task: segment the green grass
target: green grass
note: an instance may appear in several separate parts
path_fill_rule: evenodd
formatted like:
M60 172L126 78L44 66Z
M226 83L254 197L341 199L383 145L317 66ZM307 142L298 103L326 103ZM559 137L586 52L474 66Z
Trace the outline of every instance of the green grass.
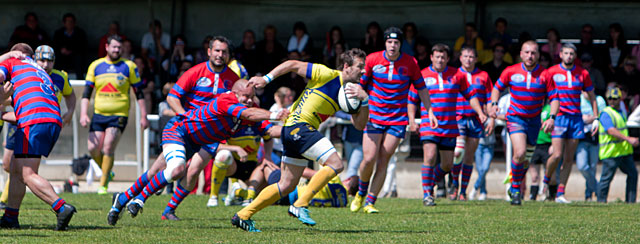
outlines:
M160 221L160 215L170 196L153 197L148 201L142 214L133 220L128 214L123 216L115 228L106 224L106 217L111 197L92 194L63 195L64 199L78 207L78 212L74 217L67 232L53 232L55 218L49 207L31 194L27 194L21 210L20 218L22 230L0 230L0 243L203 243L423 243L427 242L446 243L640 243L640 208L636 205L617 203L606 204L588 203L577 203L566 205L551 203L525 202L523 206L514 207L503 201L489 201L453 202L439 199L436 207L423 207L419 199L381 199L376 206L381 210L381 214L371 215L360 213L355 214L344 208L311 208L312 217L319 223L314 227L304 226L295 219L288 216L284 206L268 207L253 217L262 233L247 233L230 225L230 218L240 207L229 207L205 208L207 196L191 196L185 200L176 213L183 221L176 222Z

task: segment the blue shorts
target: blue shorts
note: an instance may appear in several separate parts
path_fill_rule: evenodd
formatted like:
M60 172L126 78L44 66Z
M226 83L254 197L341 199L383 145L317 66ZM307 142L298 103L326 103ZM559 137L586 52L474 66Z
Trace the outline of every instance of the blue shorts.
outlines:
M16 124L8 123L7 122L8 126L7 135L5 141L5 148L10 150L14 150L15 148L15 133L17 129L18 128Z
M118 128L122 133L125 129L128 121L128 117L120 116L106 116L98 114L94 114L92 118L90 128L90 132L97 131L104 131L110 127L114 127Z
M168 121L163 131L162 136L162 141L161 146L168 144L176 144L184 146L186 150L186 156L188 160L196 153L201 149L203 149L209 153L210 155L215 156L219 143L214 143L206 145L200 145L194 142L187 136L188 134L185 129L180 122L180 116L176 116Z
M465 116L458 120L457 121L460 135L463 136L473 138L482 138L484 133L483 132L483 127L478 118L474 117L467 117Z
M454 150L454 149L456 145L456 137L442 137L431 135L427 135L425 136L421 136L420 139L423 144L426 143L434 143L438 145L438 149L441 150Z
M52 123L41 123L37 124L34 124L19 128L15 132L15 144L14 155L17 157L36 157L43 156L48 157L59 136L61 128L58 124Z
M556 119L554 124L554 128L551 134L552 138L577 139L582 139L585 137L584 130L584 123L581 116L565 115L559 115Z
M402 139L406 138L405 137L406 129L406 125L382 125L370 122L367 122L365 129L364 128L364 133L377 134L378 134L386 133Z
M507 129L509 134L520 133L524 133L527 138L526 140L528 145L536 145L537 138L539 134L541 127L541 120L539 115L533 118L524 118L519 116L507 115Z

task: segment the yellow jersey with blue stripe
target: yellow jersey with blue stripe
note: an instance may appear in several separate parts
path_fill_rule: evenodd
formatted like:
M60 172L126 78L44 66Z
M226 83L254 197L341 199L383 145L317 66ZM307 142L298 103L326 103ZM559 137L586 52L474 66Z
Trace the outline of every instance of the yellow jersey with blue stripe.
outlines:
M345 207L347 204L347 192L338 175L333 178L322 188L315 194L309 204L310 206L321 207ZM307 185L302 185L297 188L298 197L303 194L307 187Z
M233 135L227 140L227 145L233 145L242 147L248 155L247 157L247 161L253 161L258 162L258 153L260 149L261 139L267 140L271 139L267 132L273 125L267 120L263 120L265 121L253 123L248 126L240 126L241 128ZM237 153L233 153L233 155L236 160L236 162L240 162L240 158Z
M307 123L317 129L322 122L339 110L338 97L339 90L343 83L340 71L331 69L321 64L308 63L306 77L309 81L302 94L294 103L290 109L290 114L285 123L285 126L291 126L300 123Z
M144 85L140 78L136 65L131 61L122 58L112 62L103 57L90 64L86 77L87 86L95 87L96 93L94 107L94 113L106 116L128 116L130 103L129 96L129 90L131 86L138 88Z
M245 67L239 62L235 59L228 64L228 66L240 79L244 79L248 80L249 79L249 75Z
M62 102L63 96L67 96L71 95L73 91L69 81L68 78L68 74L64 71L53 69L52 70L52 71L49 75L54 85L55 92L58 99L59 104L63 103Z

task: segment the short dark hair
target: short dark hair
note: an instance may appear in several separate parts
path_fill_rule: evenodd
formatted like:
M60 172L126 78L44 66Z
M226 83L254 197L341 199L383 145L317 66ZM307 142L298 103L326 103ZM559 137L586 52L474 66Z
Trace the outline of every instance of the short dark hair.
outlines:
M508 23L506 19L502 17L499 17L499 19L498 17L494 23L494 25L497 25L499 23L503 23L506 27L508 24Z
M408 22L403 25L402 30L404 32L406 32L407 28L412 27L415 33L413 34L417 34L418 30L416 24L413 22Z
M155 26L158 27L162 27L162 26L161 22L157 19L154 19L151 23L150 21L149 27Z
M470 51L474 53L475 57L478 57L478 54L476 49L472 47L468 46L463 46L465 47L462 47L460 52L462 53L462 52L466 51Z
M231 44L230 40L227 38L223 36L215 36L210 40L209 44L209 48L212 48L215 41L218 41L227 44L228 48L228 50L230 50Z
M76 18L75 15L71 13L65 13L62 18L63 23L67 18L72 18L75 22Z
M445 53L449 56L450 49L448 45L440 43L434 44L431 50L431 54L435 53L436 52L441 52Z
M305 23L301 21L297 21L296 23L295 21L293 28L293 32L294 32L299 29L303 31L305 33L307 33L307 29Z
M29 17L33 17L37 20L36 21L38 20L37 14L36 16L35 12L27 12L25 15L24 20L26 21Z
M18 43L14 45L13 45L10 51L19 51L28 56L33 56L34 52L33 50L28 44L24 43Z
M506 46L502 43L497 43L492 47L492 51L495 51L497 47L501 47L506 51L507 51L506 48Z
M472 22L469 22L465 24L466 27L470 27L474 29L472 30L477 30L476 24Z
M366 58L366 53L362 50L357 48L353 48L343 53L340 58L341 58L343 62L349 66L352 66L355 62L356 58L361 59L364 61Z
M121 43L123 42L122 38L119 35L115 34L110 36L107 39L107 45L108 45L114 40Z

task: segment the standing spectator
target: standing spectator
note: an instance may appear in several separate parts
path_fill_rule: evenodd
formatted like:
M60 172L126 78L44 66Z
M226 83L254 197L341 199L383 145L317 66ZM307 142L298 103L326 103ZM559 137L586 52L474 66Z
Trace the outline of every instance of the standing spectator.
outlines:
M551 59L551 58L550 54L545 52L541 52L540 55L539 61L541 68L546 69L552 66Z
M588 53L592 56L592 61L596 61L595 65L600 68L601 58L601 50L598 46L593 43L593 35L594 29L591 24L584 24L581 29L580 36L581 36L580 41L576 46L578 49L578 57L582 57L583 54ZM601 92L604 94L604 91Z
M171 37L166 33L162 31L162 26L160 21L156 19L149 24L149 32L145 34L142 38L141 45L141 54L149 63L151 69L156 70L153 64L161 59L169 49L171 44Z
M584 128L585 138L580 140L576 150L576 165L586 180L585 201L591 201L594 193L597 195L597 189L596 170L598 159L598 136L591 133L593 126L593 122L597 120L597 116L594 114L593 109L588 99L588 94L583 91L581 98L580 108L583 115L582 118L584 122ZM598 106L598 111L603 111L607 104L601 96L596 96L596 102Z
M597 95L604 95L606 87L606 82L603 75L601 71L595 67L594 68L595 63L593 57L590 53L583 53L580 57L582 64L583 68L588 71Z
M235 58L241 62L247 70L249 76L254 76L258 71L258 62L259 58L257 53L255 33L251 30L246 30L243 35L242 44L235 49Z
M53 38L54 48L57 55L56 68L60 70L73 71L77 77L84 77L85 63L88 42L85 32L80 28L76 26L76 17L71 13L67 13L63 15L62 21L64 26L56 31Z
M626 44L626 40L622 26L618 23L614 23L609 26L609 37L606 42L603 59L605 61L604 65L605 69L605 77L610 80L616 73L616 69L622 65L624 59L629 52L630 51L628 45Z
M124 39L122 43L121 52L121 58L133 61L136 57L136 55L134 55L133 46L132 42L130 40L126 39Z
M554 28L552 28L548 30L546 35L548 42L547 44L542 45L541 50L541 52L549 54L551 58L552 64L556 64L560 63L560 54L562 45L560 42L560 37L559 32Z
M602 173L598 187L598 192L597 196L598 202L607 202L609 186L615 174L617 168L620 168L623 173L627 174L625 202L630 203L635 203L636 199L638 173L633 158L633 147L640 145L639 141L637 137L629 137L627 126L627 118L626 114L620 110L620 101L622 93L619 88L611 88L606 93L606 97L608 105L600 114L599 141L600 145L599 152L599 157L603 164Z
M499 77L503 70L511 64L504 61L503 57L505 56L507 50L504 44L498 43L492 47L493 53L493 57L492 61L485 64L481 66L481 70L486 71L489 75L492 81L497 81Z
M256 50L258 54L259 60L259 66L258 73L265 74L274 68L284 60L287 56L287 52L284 48L281 43L276 40L277 29L272 25L267 25L264 30L264 39L256 44Z
M132 59L136 65L138 69L138 73L139 73L142 84L142 91L144 95L145 99L146 110L149 113L155 113L155 111L152 111L152 104L154 103L155 97L153 93L155 86L154 77L151 73L147 67L147 61L143 57L139 56Z
M416 37L418 33L418 29L414 22L409 22L404 24L402 30L404 34L404 38L401 47L401 52L405 53L411 56L415 56L415 51Z
M421 70L431 65L430 55L429 54L429 50L431 50L431 46L429 42L426 38L421 37L417 37L416 40L415 47L416 53L414 57L415 57Z
M379 51L385 49L385 46L383 38L383 33L381 28L379 24L375 21L369 23L366 30L365 38L361 42L360 48L368 54Z
M341 69L343 66L344 62L341 58L341 53L342 55L345 51L345 45L347 44L340 43L336 43L333 48L335 53L333 57L331 59L327 60L327 63L326 63L329 68L336 69Z
M272 112L278 113L284 109L288 109L293 104L295 96L295 92L289 88L285 86L279 88L274 94L275 103L270 107L269 111ZM271 157L273 163L280 166L281 159L283 152L283 146L281 138L273 138L273 147ZM284 124L280 121L275 121L273 125L281 125Z
M623 66L618 68L614 77L615 80L620 84L626 87L622 92L626 92L628 97L630 97L630 104L631 112L639 104L640 96L640 73L636 67L636 61L635 57L629 56L623 60Z
M162 68L164 72L166 72L169 77L169 80L173 81L176 80L179 73L179 65L181 65L184 60L193 62L194 59L192 55L185 51L186 44L186 40L183 35L179 34L174 37L173 48L172 46L171 56L163 60L162 64Z
M39 26L38 22L38 18L36 14L32 12L28 12L25 16L25 24L20 26L16 27L10 38L8 46L12 46L18 43L24 43L28 44L32 48L34 48L45 44L49 44L49 37L45 31Z
M287 50L288 52L297 51L302 56L302 60L307 61L311 60L311 56L313 48L312 40L308 34L306 26L303 22L299 21L294 24L293 28L293 32L292 36L288 39Z
M120 22L114 21L109 24L109 25L107 33L100 38L98 48L98 57L105 57L107 54L106 49L102 48L107 45L105 44L107 43L107 39L109 36L116 35L120 36L123 41L127 39L125 35L120 32L120 27L119 23ZM123 44L123 49L124 47L124 42ZM124 54L123 57L124 59Z
M484 52L484 43L481 38L479 38L478 32L475 24L470 22L466 24L464 30L465 30L464 35L459 37L456 41L454 47L454 56L452 60L455 61L459 59L460 52L463 47L470 47L475 49L479 55L482 55ZM479 56L479 60L483 60L486 58L483 56Z
M336 45L341 45L342 51L349 49L345 42L341 28L338 26L333 26L327 35L327 39L326 43L324 47L323 54L324 63L328 65L331 60L333 59L335 65L335 61L340 55L336 53ZM332 68L337 68L334 65Z
M496 142L495 134L495 130L492 129L490 134L484 133L482 138L480 138L479 142L478 147L475 152L475 157L476 169L478 173L478 177L473 187L469 196L469 200L474 200L477 194L478 198L476 199L481 201L486 200L487 195L486 184L486 175L490 168L490 164L493 158L494 154L494 149ZM485 129L489 125L489 121L486 121L484 125Z
M630 56L633 56L635 59L636 65L636 69L639 70L640 70L640 44L639 44L635 46L634 46L631 52Z
M209 43L213 38L213 36L209 35L207 35L204 39L201 44L201 48L197 49L195 52L195 60L191 62L194 64L198 64L209 60L209 59L207 51L209 47Z
M358 170L362 161L363 157L362 141L363 133L361 130L357 130L352 124L347 124L343 126L343 130L341 138L344 146L344 153L348 168L345 176L347 184L345 185L348 191L349 195L355 196L358 189ZM351 115L339 110L335 115L336 117L346 121L350 121Z
M498 17L494 23L495 30L490 36L488 40L488 43L490 43L490 46L494 46L496 44L500 43L505 46L504 47L508 48L511 46L512 42L512 38L506 31L508 24L507 20L502 17Z

